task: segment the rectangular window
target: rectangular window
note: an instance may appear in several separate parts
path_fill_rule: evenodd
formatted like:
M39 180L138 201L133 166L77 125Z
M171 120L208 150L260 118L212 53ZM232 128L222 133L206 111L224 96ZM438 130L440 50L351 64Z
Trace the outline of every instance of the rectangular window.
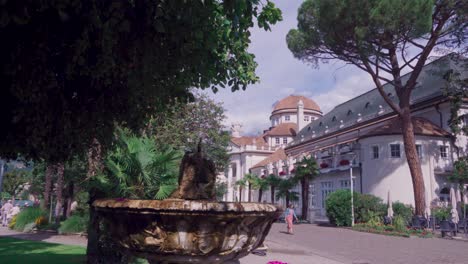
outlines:
M379 159L379 146L376 145L371 147L372 151L371 156L372 154L372 159Z
M348 179L344 180L340 180L340 188L343 189L349 189L351 188L350 184L350 180ZM355 190L356 185L355 184L355 179L353 179L353 189Z
M274 139L276 140L275 141L276 145L279 145L280 143L280 138L278 137Z
M422 160L422 145L418 144L416 144L416 148L417 154L420 160L421 158Z
M315 184L311 184L309 185L310 193L310 197L311 197L309 205L312 208L314 208L316 205L315 188Z
M287 144L287 138L285 138L287 137L283 138L283 144Z
M447 158L448 156L448 147L446 146L440 146L440 157L443 158Z
M325 182L321 182L321 192L322 204L322 208L326 208L325 207L326 198L327 198L329 194L333 192L333 182L331 181L327 181Z
M400 144L390 144L390 157L393 158L400 158L401 156L400 148Z
M285 116L285 121L290 121L290 116L288 115Z
M304 116L304 121L308 122L309 120L309 116Z

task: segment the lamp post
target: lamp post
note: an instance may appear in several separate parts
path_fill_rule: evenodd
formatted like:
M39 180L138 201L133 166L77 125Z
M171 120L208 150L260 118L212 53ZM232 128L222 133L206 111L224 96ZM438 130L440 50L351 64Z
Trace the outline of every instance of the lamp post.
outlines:
M354 189L353 178L353 167L352 167L354 159L355 159L356 155L354 152L350 152L349 155L351 156L351 160L349 165L350 169L350 183L351 201L351 226L354 226L355 221L354 212L354 197L353 193Z

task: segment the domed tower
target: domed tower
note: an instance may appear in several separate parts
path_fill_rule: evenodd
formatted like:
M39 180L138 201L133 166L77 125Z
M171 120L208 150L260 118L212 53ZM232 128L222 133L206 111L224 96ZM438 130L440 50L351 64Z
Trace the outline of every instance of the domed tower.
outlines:
M320 108L315 101L304 96L295 95L291 95L277 102L274 106L272 113L270 117L272 127L276 126L283 123L296 123L298 131L314 120L322 116L322 112Z

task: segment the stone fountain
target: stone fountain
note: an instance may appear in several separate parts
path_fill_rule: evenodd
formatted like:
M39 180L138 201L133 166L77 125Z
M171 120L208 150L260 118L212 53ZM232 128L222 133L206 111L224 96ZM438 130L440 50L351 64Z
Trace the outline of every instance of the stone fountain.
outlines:
M234 262L243 257L262 244L271 227L272 223L281 215L282 210L273 204L259 203L217 202L215 198L215 184L216 176L214 163L203 157L199 148L198 152L185 155L181 164L178 189L173 193L170 199L162 200L144 200L106 199L96 200L93 204L113 241L120 247L123 253L147 259L151 263L217 263Z

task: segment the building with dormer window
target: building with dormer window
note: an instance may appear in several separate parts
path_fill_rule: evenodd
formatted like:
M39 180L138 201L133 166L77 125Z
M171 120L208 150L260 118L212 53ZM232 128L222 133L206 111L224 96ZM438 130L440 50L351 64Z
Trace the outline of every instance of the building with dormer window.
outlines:
M259 176L273 173L283 177L290 177L294 175L294 164L304 156L312 156L316 158L320 167L320 175L310 184L309 219L326 220L325 201L329 194L338 189L350 189L352 184L356 192L375 195L386 201L389 191L393 201L399 201L408 204L414 204L412 181L406 159L399 117L387 104L375 88L335 107L323 116L317 103L303 97L295 101L294 96L288 97L276 104L270 118L273 126L261 136L270 149L270 154L256 163L252 162L244 168L243 173L250 172ZM453 163L458 157L467 155L467 137L462 135L453 135L449 126L451 111L450 99L443 93L448 84L440 73L455 69L468 79L468 73L448 55L426 65L418 79L418 84L412 93L411 102L416 145L422 168L426 194L427 207L447 200L447 190L456 187L446 179L453 172ZM385 84L384 90L397 105L399 99L391 94L395 92L392 84ZM468 116L468 105L465 101L457 115ZM282 144L282 135L289 130L287 145ZM262 199L270 203L270 196L267 190ZM286 121L286 115L295 122L296 128ZM256 201L256 192L252 191L252 200ZM456 199L468 201L468 197L459 197ZM402 78L403 83L409 77L407 75ZM300 188L294 189L300 194ZM296 206L301 207L302 200ZM248 197L247 193L242 197Z

